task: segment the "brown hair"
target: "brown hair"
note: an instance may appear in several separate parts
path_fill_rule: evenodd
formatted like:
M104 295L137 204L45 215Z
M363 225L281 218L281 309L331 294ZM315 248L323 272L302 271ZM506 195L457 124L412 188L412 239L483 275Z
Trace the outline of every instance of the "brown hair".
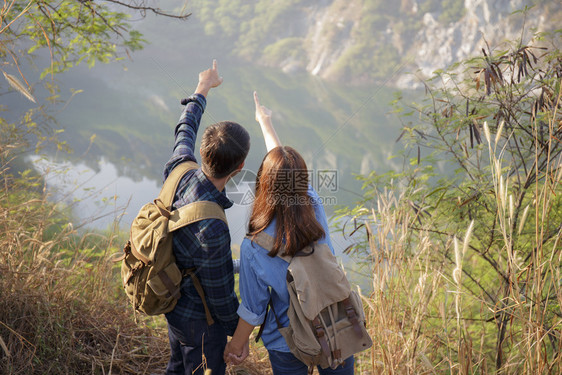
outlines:
M287 146L281 146L273 149L266 155L257 173L255 191L255 198L249 222L249 235L255 235L264 230L275 217L276 221L274 246L268 255L274 257L284 247L284 255L294 256L299 250L323 237L325 233L323 227L316 219L314 209L311 198L308 194L308 172L305 161L297 151Z
M238 123L226 121L222 121L208 127L202 135L200 150L202 162L202 170L208 175L215 178L221 178L227 176L237 168L245 159L249 151L250 145L250 138L248 132Z

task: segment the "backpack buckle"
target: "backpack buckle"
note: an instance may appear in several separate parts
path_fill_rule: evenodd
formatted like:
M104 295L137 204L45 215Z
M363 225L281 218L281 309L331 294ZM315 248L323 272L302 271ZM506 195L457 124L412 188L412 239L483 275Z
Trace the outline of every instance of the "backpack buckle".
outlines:
M362 337L362 331L360 326L359 325L357 314L353 306L349 297L342 301L346 312L347 317L352 324L355 332Z
M124 245L123 250L123 254L117 258L112 260L113 263L116 263L121 261L124 260L127 255L130 254L131 250L131 245L130 240Z
M315 334L320 344L322 352L325 357L330 358L330 351L329 346L327 340L325 336L325 331L318 317L316 317L312 322L315 330Z

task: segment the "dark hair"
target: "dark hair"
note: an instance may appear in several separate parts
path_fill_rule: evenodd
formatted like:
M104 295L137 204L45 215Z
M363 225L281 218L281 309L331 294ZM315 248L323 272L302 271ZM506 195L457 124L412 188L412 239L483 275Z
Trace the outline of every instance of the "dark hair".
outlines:
M311 197L308 194L308 173L305 161L297 151L287 146L281 146L273 149L266 155L257 173L255 191L255 198L249 222L249 236L255 235L264 230L275 218L276 222L274 246L268 255L274 257L284 247L284 255L294 256L299 250L323 237L325 233L323 227L316 219Z
M208 175L214 178L221 178L227 176L237 168L245 159L249 151L250 145L250 138L248 132L238 123L226 121L222 121L208 127L204 132L201 141L200 151L202 160L202 169Z

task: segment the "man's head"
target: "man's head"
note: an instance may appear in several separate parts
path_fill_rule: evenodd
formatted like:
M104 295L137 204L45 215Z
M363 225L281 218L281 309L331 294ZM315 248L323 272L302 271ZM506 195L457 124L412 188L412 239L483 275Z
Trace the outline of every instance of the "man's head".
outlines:
M248 132L238 123L226 121L222 121L208 127L203 134L201 141L200 153L202 160L202 168L204 173L211 177L219 179L229 175L240 167L244 161L249 151L250 145L250 138Z

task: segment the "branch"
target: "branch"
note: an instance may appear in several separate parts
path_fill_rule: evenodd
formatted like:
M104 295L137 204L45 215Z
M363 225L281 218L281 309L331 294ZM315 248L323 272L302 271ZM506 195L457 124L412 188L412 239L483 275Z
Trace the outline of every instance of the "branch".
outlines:
M138 10L144 12L149 11L157 15L184 20L188 18L192 14L190 13L183 15L177 15L170 13L164 12L157 8L149 7L141 5L133 5L117 0L103 0L105 1L125 7L131 9Z

